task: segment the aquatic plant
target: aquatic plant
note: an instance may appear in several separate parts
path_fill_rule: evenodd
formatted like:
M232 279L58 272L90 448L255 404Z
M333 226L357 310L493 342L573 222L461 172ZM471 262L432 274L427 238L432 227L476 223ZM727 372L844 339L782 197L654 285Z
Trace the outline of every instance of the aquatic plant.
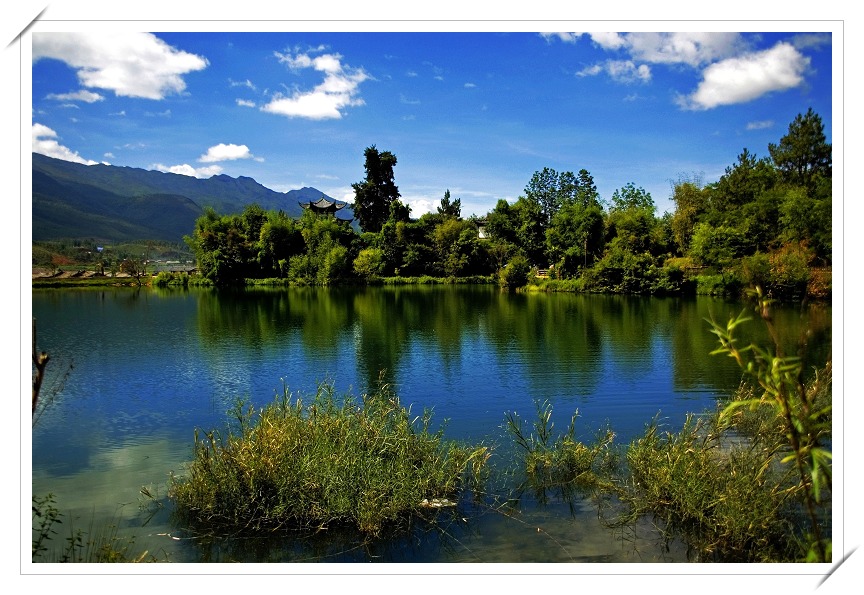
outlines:
M429 502L455 499L466 480L478 481L489 455L488 447L463 445L443 439L443 429L431 432L431 411L412 417L409 409L403 407L387 383L355 400L350 394L338 399L331 384L323 383L308 402L291 395L286 387L272 402L259 409L239 401L233 412L235 422L224 434L217 431L195 432L194 458L183 477L172 477L168 496L175 501L180 519L213 532L241 533L344 524L374 536L386 525L393 525L429 508Z
M831 366L829 360L822 374L807 383L801 357L784 355L771 312L772 300L764 296L759 286L748 292L755 302L755 311L765 324L773 343L772 348L750 344L744 347L738 347L735 331L742 324L750 320L744 310L724 327L711 320L712 331L718 338L720 345L712 354L724 354L733 358L749 378L753 380L761 393L750 398L732 400L721 414L721 419L730 420L742 408L753 410L765 408L772 414L776 429L786 440L781 464L793 463L799 479L794 491L799 494L811 531L804 536L807 543L806 560L828 563L831 559L831 540L825 534L830 525L827 521L825 495L831 491L831 451L827 445L831 437L832 407L830 393Z

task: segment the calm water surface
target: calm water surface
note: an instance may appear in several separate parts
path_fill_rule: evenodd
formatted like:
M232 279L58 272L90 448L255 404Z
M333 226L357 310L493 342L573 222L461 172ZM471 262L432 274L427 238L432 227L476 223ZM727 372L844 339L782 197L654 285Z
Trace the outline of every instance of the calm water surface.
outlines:
M194 429L222 428L237 397L263 406L286 387L292 392L311 393L320 382L332 382L338 391L358 395L382 378L395 386L403 404L418 412L429 407L448 437L495 445L498 459L505 459L510 444L501 427L506 412L515 411L530 423L538 400L552 403L556 428L564 429L578 410L577 435L588 441L607 423L616 433L616 443L625 445L654 418L676 430L688 412L700 413L737 387L741 373L728 358L708 355L717 346L705 318L725 321L741 312L744 304L708 298L638 298L560 294L508 294L491 287L434 286L397 288L252 290L238 293L143 289L33 290L33 313L38 325L39 348L52 355L42 397L63 388L32 429L33 494L55 493L58 507L80 526L117 524L122 535L134 535L136 548L175 562L343 561L414 562L676 562L688 560L680 543L664 548L648 524L625 536L606 529L590 500L525 497L512 509L471 502L433 525L419 524L409 533L369 542L345 533L280 540L216 540L191 534L171 521L171 503L164 497L170 473L180 474L191 455ZM831 309L823 307L777 309L776 318L791 352L807 328L808 358L824 363L831 346ZM763 340L755 323L741 336ZM157 496L158 505L140 495L142 486Z

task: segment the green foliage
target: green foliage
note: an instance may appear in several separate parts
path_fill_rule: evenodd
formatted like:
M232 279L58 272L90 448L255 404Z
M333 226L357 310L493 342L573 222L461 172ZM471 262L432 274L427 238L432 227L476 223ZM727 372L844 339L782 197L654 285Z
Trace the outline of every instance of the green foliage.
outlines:
M542 403L536 401L537 416L533 424L533 432L527 433L523 421L516 412L506 412L505 417L505 427L519 449L523 458L521 462L528 483L536 492L569 484L585 487L601 483L601 476L617 466L617 455L612 448L614 433L608 429L599 433L596 442L586 445L575 438L575 422L579 412L574 412L567 430L562 434L556 434L552 420L552 405L547 401Z
M271 403L258 410L239 402L234 411L235 425L224 436L215 431L195 435L195 456L184 477L172 478L170 494L182 516L200 528L232 534L309 527L323 528L345 523L370 534L422 512L429 500L455 498L466 479L479 479L489 454L486 447L466 446L443 440L443 429L431 432L431 412L413 417L385 383L358 400L348 396L337 400L332 385L323 384L307 403L301 398L292 399L287 389Z
M384 260L383 250L377 248L365 248L360 251L353 264L354 272L363 279L369 280L379 277L383 270Z
M668 536L682 536L700 559L733 562L763 562L790 561L794 554L794 544L790 539L794 525L787 516L785 478L772 473L771 456L756 445L736 444L723 432L716 415L698 419L689 414L680 432L661 432L655 421L648 426L644 434L629 444L626 451L628 477L618 496L630 509L619 522L630 522L641 515L652 514L662 519Z
M528 281L528 276L531 268L529 262L524 256L516 255L503 268L499 274L500 284L504 289L513 290L525 286Z
M798 114L789 126L787 134L781 138L779 144L769 144L769 152L774 163L780 172L785 182L802 186L812 191L820 179L830 179L832 175L832 146L827 142L824 132L824 126L820 116L814 112L812 108L808 108L806 115Z
M626 248L626 242L615 240L610 246L605 254L592 269L583 274L586 286L590 291L629 294L650 294L655 284L652 275L656 273L654 258L648 253L635 253Z
M735 334L738 327L749 320L743 312L723 326L711 320L712 331L718 338L720 345L713 353L730 356L762 391L756 398L735 400L723 411L721 418L728 418L743 407L755 408L766 407L774 414L786 439L786 451L782 463L793 463L798 477L797 489L810 524L808 555L820 562L830 562L830 538L826 537L825 515L820 509L831 488L831 451L827 446L831 433L831 401L825 398L825 377L819 378L809 386L805 383L801 359L795 356L787 356L782 353L771 316L771 300L766 298L758 287L752 293L756 301L755 310L765 323L774 343L773 349L752 344L739 348ZM830 361L827 368L830 382Z
M696 291L696 295L706 295L722 297L735 297L740 296L743 288L743 284L740 278L734 273L723 273L721 274L703 274L695 277Z
M456 200L451 202L451 196L448 188L441 200L440 206L437 209L438 214L442 216L460 218L461 216L461 198L457 198Z
M352 184L355 193L354 212L363 231L378 232L390 215L390 205L401 196L395 183L393 169L397 162L396 156L389 151L380 151L373 145L364 150L366 177L364 181Z
M744 255L745 251L746 238L741 230L730 226L713 226L706 223L700 223L696 225L692 238L690 255L699 264L710 267L723 267L730 266L737 259Z
M564 204L554 216L546 234L547 250L551 261L557 263L557 273L563 276L574 275L579 269L586 268L596 260L598 254L602 252L604 240L604 221L602 209L598 204L584 205L578 202L572 201Z
M707 206L707 198L704 193L701 176L686 177L682 176L673 186L672 200L675 204L675 209L671 223L672 231L678 254L684 255L689 252L690 243L695 225Z

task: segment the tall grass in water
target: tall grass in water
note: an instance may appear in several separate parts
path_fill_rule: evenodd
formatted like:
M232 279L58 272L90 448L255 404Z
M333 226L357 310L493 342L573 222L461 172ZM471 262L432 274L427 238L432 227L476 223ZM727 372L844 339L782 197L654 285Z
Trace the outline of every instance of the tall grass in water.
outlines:
M832 475L830 443L832 422L831 383L831 361L827 362L825 370L807 383L801 357L784 355L771 313L772 301L764 296L760 288L756 288L750 292L755 301L755 311L765 324L773 343L769 348L750 344L741 348L737 343L735 332L740 325L749 320L743 313L723 326L711 321L712 331L718 338L721 346L712 353L729 355L755 383L757 393L753 398L733 400L721 414L721 419L732 420L737 412L745 408L767 411L774 421L775 433L784 436L782 464L791 464L797 476L795 491L799 498L810 529L803 537L807 546L806 561L831 562L831 539L827 534L830 528L828 509L825 496L831 493Z
M770 303L756 289L756 311L765 323L774 344L769 348L751 344L740 348L735 333L739 326L749 320L743 313L723 326L709 320L721 346L712 353L732 356L745 373L745 381L729 402L701 418L689 416L680 432L661 432L654 421L626 450L627 471L619 489L619 497L629 508L619 522L631 521L639 515L652 514L663 520L669 533L681 535L700 559L751 562L831 562L830 514L831 466L831 362L807 379L800 358L783 355L771 318Z
M536 401L537 415L530 432L525 429L523 421L516 412L506 412L505 417L505 428L519 448L521 455L519 459L526 478L526 484L536 490L571 485L591 486L600 482L600 478L617 465L617 453L611 448L615 434L609 429L601 431L593 443L585 444L575 438L575 422L579 412L574 412L567 430L562 434L555 434L552 418L552 405L547 401L542 402Z
M214 532L254 532L265 530L351 525L368 534L378 534L385 525L403 520L433 503L451 502L466 480L479 480L489 455L486 447L463 445L443 439L443 428L432 433L430 411L412 418L409 410L402 406L390 387L384 384L358 399L348 395L338 400L331 384L322 384L307 404L299 397L293 400L287 388L272 402L258 410L239 403L235 411L237 424L224 435L214 431L195 434L194 458L183 477L172 478L169 495L176 503L180 517Z
M758 441L737 441L721 428L717 414L698 418L690 414L679 432L661 431L655 421L648 426L644 434L630 443L626 451L627 474L619 490L619 498L628 508L628 513L617 522L632 522L637 516L648 515L661 519L668 537L680 536L689 546L697 559L704 561L749 562L793 561L796 554L795 543L789 540L795 529L788 507L790 478L772 465L773 453Z

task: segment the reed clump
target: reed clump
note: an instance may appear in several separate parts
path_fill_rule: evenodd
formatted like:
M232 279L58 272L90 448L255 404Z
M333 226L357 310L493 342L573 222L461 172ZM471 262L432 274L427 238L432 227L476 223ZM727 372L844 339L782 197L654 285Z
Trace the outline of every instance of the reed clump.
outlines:
M431 431L431 411L413 417L386 383L358 399L349 395L337 399L332 384L321 384L308 402L291 396L287 388L274 401L259 409L239 404L234 412L237 422L223 435L215 431L195 433L194 458L183 477L172 477L169 496L176 502L178 513L192 523L219 532L241 533L285 529L324 528L334 525L353 526L366 534L377 534L385 527L428 509L428 502L452 501L467 481L480 482L489 453L486 446L468 446L443 439L443 429Z
M599 485L612 469L617 467L618 455L613 446L615 434L609 429L601 431L593 442L587 444L576 439L575 433L578 411L574 413L566 431L562 433L556 433L552 419L552 405L547 401L535 403L537 411L530 431L526 429L523 420L514 412L506 412L505 417L505 428L519 448L520 454L519 461L526 478L525 484L536 491L570 485L586 487Z
M745 379L734 395L716 411L698 419L690 414L680 432L660 432L655 420L626 450L627 472L619 490L619 498L629 507L629 519L651 513L664 521L669 532L681 535L701 559L750 562L830 562L832 558L831 523L832 456L831 451L832 408L831 362L807 377L800 355L784 355L771 315L771 304L758 287L751 292L755 300L755 311L765 324L774 344L768 347L752 344L740 346L736 336L737 328L751 319L743 313L723 326L709 320L721 346L712 353L730 356L742 369Z
M737 439L721 428L717 414L698 418L690 414L679 432L661 431L655 421L648 426L644 434L631 442L626 451L627 474L617 493L629 512L619 520L648 515L661 519L668 536L682 536L697 558L704 561L749 562L793 561L797 549L790 537L795 533L789 503L793 486L788 471L773 465L775 450L759 441Z

